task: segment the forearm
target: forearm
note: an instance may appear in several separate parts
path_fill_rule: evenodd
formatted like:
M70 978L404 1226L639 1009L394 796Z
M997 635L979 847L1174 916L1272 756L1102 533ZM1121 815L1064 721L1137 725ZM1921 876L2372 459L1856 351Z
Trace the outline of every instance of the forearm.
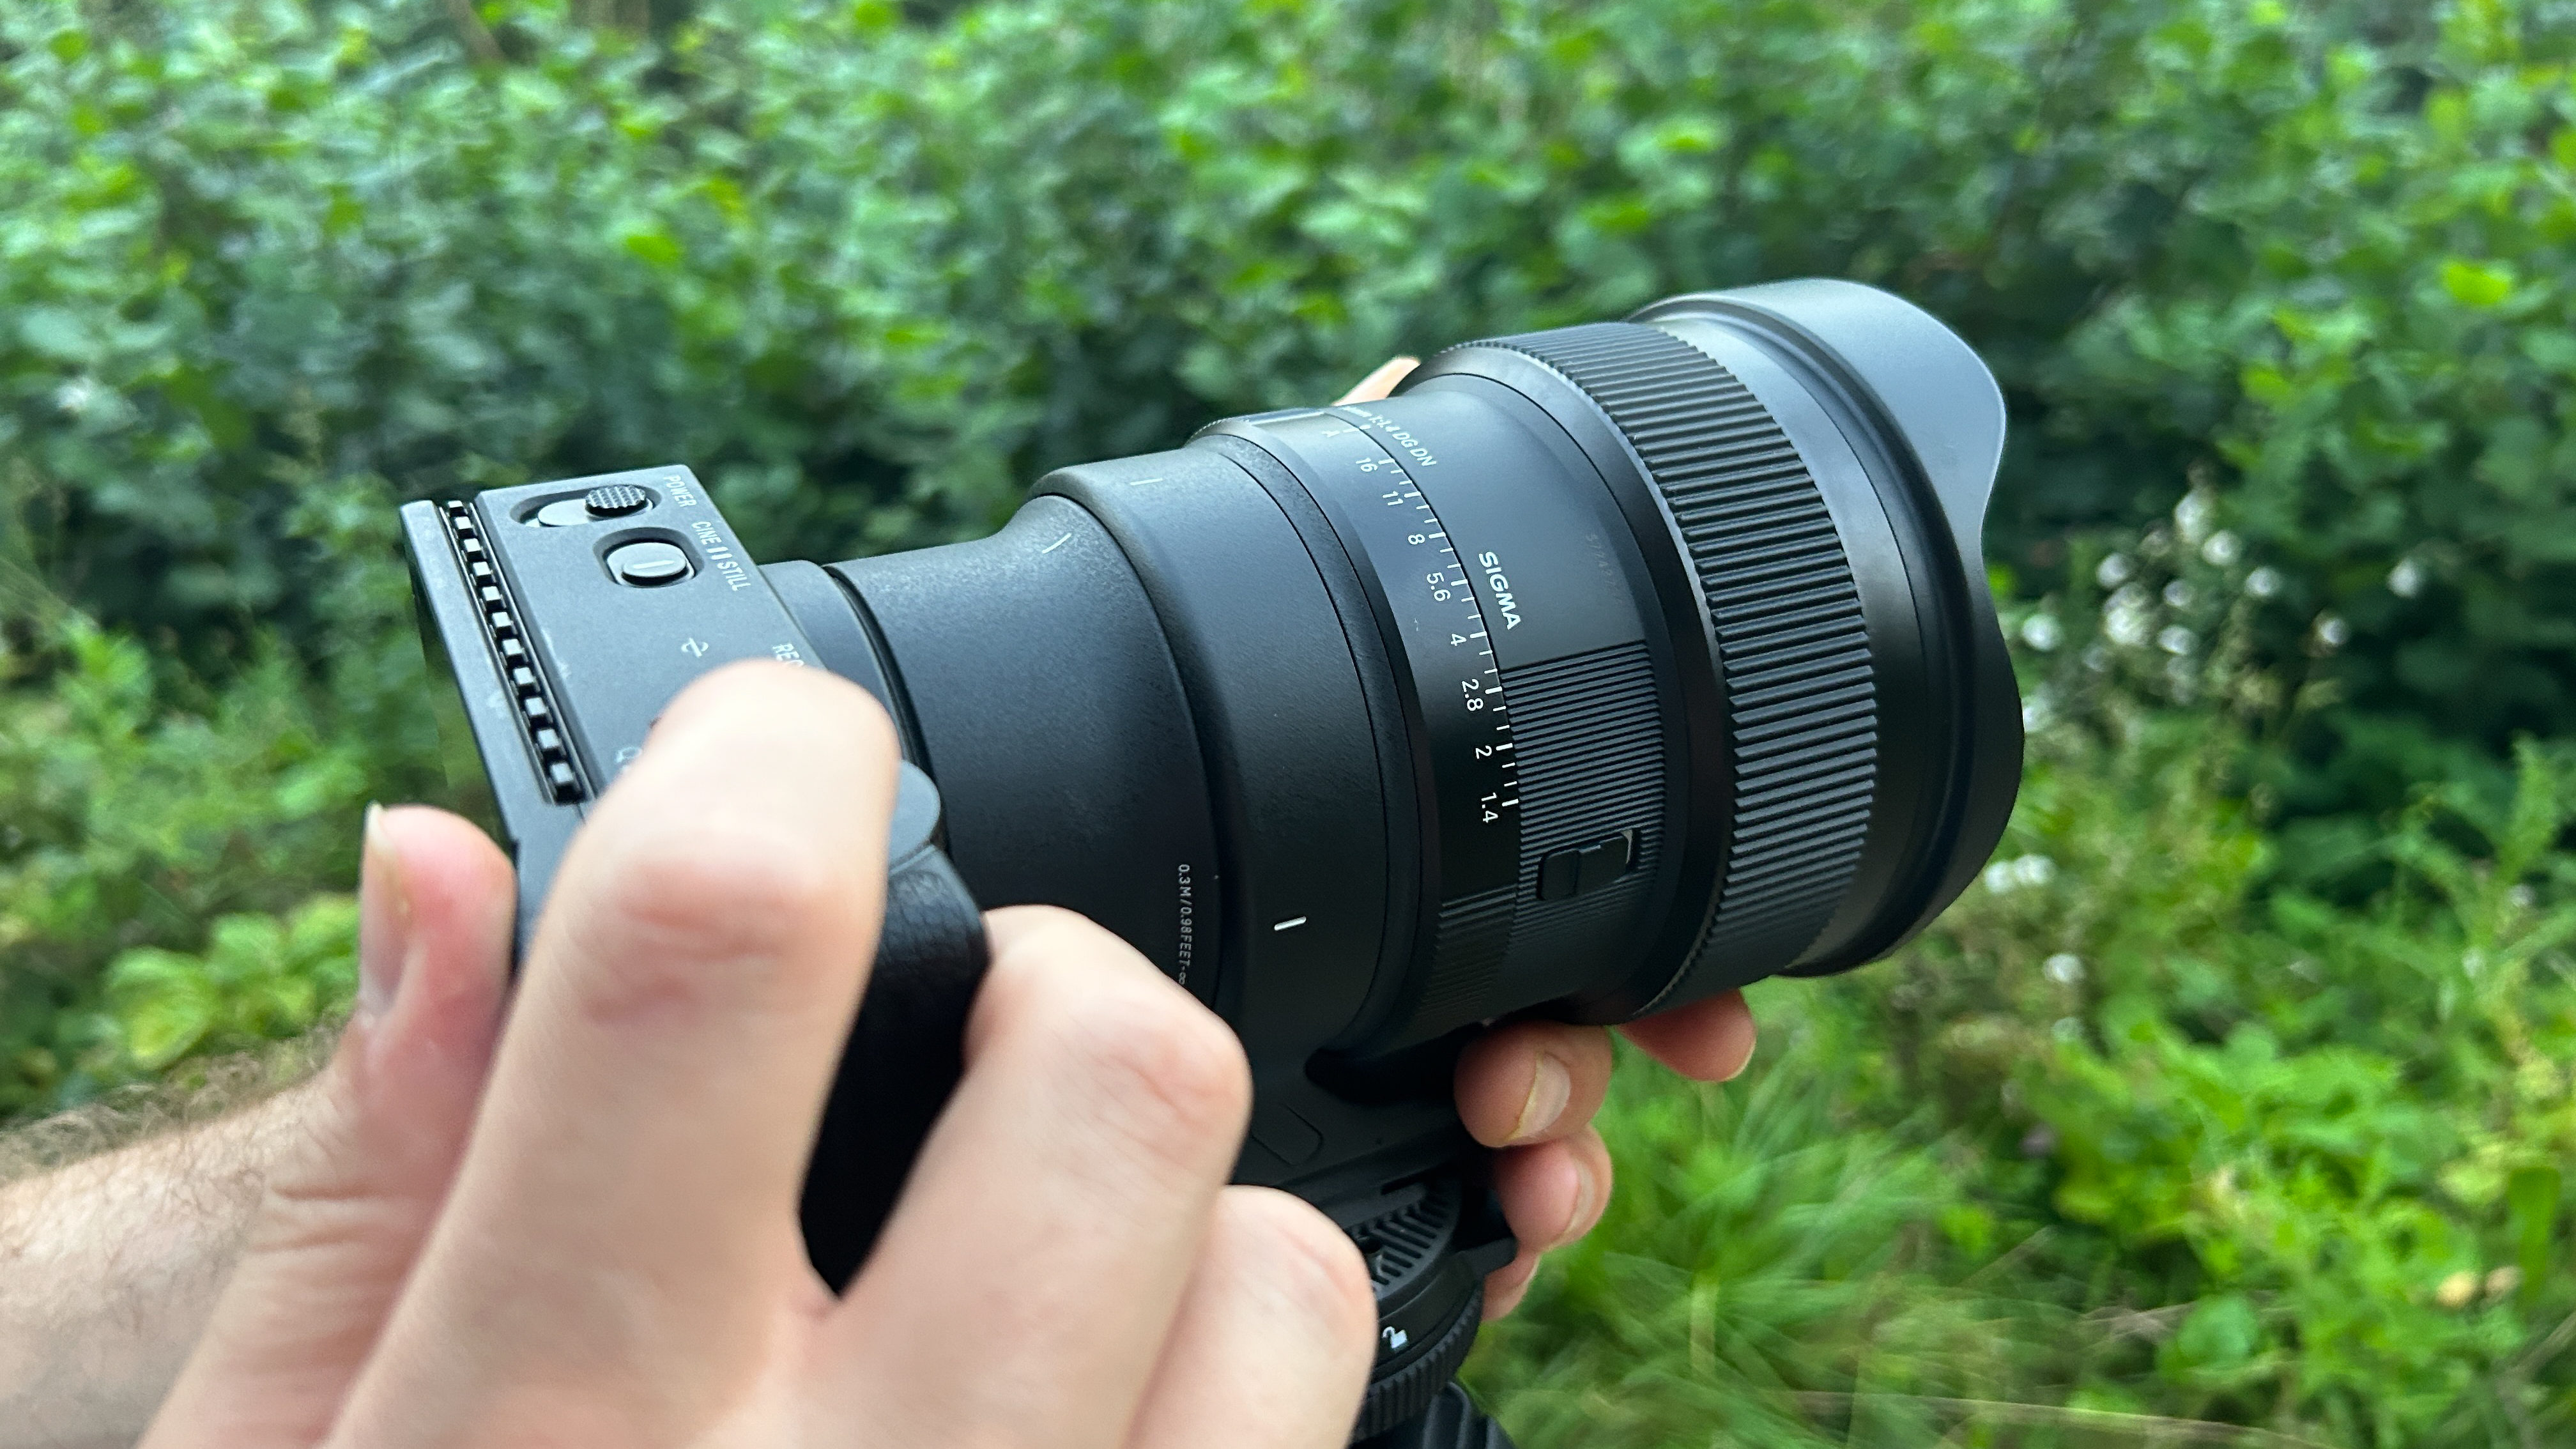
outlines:
M215 1119L0 1187L0 1449L88 1449L131 1445L139 1438L201 1331L238 1254L266 1183L269 1165L304 1130L318 1087L310 1082Z

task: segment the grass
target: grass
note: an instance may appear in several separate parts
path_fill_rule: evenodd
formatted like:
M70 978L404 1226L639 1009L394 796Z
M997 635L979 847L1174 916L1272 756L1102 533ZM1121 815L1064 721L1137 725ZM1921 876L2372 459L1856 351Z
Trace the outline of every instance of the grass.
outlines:
M2140 707L2099 691L2090 715L2040 730L2019 812L1995 867L1937 925L1892 960L1834 980L1765 982L1752 992L1764 1046L1744 1078L1719 1087L1678 1083L1630 1053L1602 1121L1620 1178L1602 1227L1546 1269L1522 1312L1485 1336L1468 1378L1527 1449L1686 1445L2540 1445L2576 1431L2576 1293L2567 1285L2561 1167L2575 1141L2576 988L2563 947L2576 927L2562 838L2576 806L2566 759L2528 748L2510 800L2432 789L2381 837L2384 885L2337 904L2284 886L2271 841L2230 788L2247 741L2215 705Z

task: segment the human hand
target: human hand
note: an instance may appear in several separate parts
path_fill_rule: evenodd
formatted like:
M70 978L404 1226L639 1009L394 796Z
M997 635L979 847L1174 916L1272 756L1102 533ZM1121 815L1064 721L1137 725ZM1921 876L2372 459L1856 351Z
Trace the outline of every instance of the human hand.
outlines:
M1508 1313L1522 1298L1544 1252L1580 1239L1596 1224L1608 1201L1613 1176L1607 1149L1591 1123L1605 1098L1613 1057L1607 1031L1552 1022L1520 1021L1495 1029L1469 1046L1457 1067L1456 1086L1459 1115L1478 1141L1498 1150L1494 1183L1520 1250L1513 1261L1487 1276L1484 1311L1488 1320ZM1617 1028L1632 1042L1675 1072L1699 1081L1727 1081L1744 1070L1756 1043L1755 1024L1740 992L1729 992ZM1375 368L1337 403L1384 399L1420 363L1401 355Z
M1126 945L1069 913L1033 907L991 913L992 965L970 1022L965 1071L866 1267L837 1300L805 1262L796 1209L809 1138L865 977L881 906L896 753L884 714L854 686L819 672L762 664L720 670L673 701L642 757L607 791L566 858L503 1028L511 904L508 863L464 821L417 808L371 816L363 892L362 993L303 1152L277 1170L247 1253L149 1437L149 1449L613 1443L641 1446L1012 1444L1152 1448L1210 1443L1340 1449L1371 1362L1374 1309L1358 1251L1322 1214L1284 1193L1226 1186L1248 1108L1249 1073L1231 1032Z

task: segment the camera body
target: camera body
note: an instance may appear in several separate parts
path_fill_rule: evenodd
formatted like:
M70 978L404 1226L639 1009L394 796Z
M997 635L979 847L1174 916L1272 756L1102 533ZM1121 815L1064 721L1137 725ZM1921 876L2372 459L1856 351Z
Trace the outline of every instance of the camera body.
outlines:
M639 754L662 706L695 678L742 659L834 669L886 702L907 748L892 831L887 911L868 990L821 1124L801 1207L810 1257L836 1288L859 1268L961 1066L958 1046L985 960L978 902L949 859L941 793L919 765L919 733L868 630L814 564L755 565L689 468L678 465L488 491L472 500L408 504L402 519L424 631L450 672L519 875L519 945L523 956L563 853L597 795ZM1484 1275L1510 1261L1514 1245L1449 1098L1457 1034L1344 1072L1332 1091L1302 1069L1326 1042L1318 1028L1302 1039L1273 1011L1254 1060L1291 1065L1263 1074L1236 1180L1291 1188L1326 1210L1362 1247L1380 1303L1379 1388L1363 1428L1387 1429L1416 1414L1446 1383L1472 1343ZM1001 898L1125 902L1130 940L1142 936L1167 974L1211 997L1224 908L1214 842L1202 824L1199 840L1179 842L1169 871L1115 872L1116 890L1102 890L1080 873L1103 858L1038 828L1028 851L1052 878ZM1176 816L1174 793L1197 800L1192 742L1119 733L1118 810L1091 810L1088 793L1068 806L1095 831L1150 840ZM1093 677L1077 694L1120 713L1131 731L1152 681L1114 674ZM1301 988L1296 957L1258 961L1279 980L1238 984L1229 1001L1238 1013ZM1054 615L1097 650L1108 637L1098 617ZM1020 835L990 868L1008 893ZM1109 563L1095 540L1091 556L1061 560L1076 571ZM1017 641L1044 654L1060 643L1042 629ZM1009 795L1022 787L986 774L985 791ZM1062 532L1034 546L1066 554Z

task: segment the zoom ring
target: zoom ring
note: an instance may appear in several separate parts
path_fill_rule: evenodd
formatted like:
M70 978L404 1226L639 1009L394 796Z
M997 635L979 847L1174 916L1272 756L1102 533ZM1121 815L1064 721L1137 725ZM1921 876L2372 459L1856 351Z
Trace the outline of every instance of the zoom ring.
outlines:
M1778 422L1728 368L1660 329L1629 323L1603 323L1488 341L1545 362L1586 394L1629 440L1673 515L1706 599L1725 696L1734 813L1718 905L1688 967L1674 978L1694 991L1756 976L1790 965L1818 936L1856 874L1870 819L1876 770L1876 695L1864 613L1847 557L1817 484Z

